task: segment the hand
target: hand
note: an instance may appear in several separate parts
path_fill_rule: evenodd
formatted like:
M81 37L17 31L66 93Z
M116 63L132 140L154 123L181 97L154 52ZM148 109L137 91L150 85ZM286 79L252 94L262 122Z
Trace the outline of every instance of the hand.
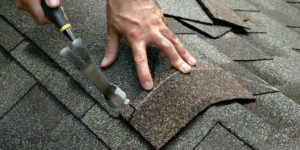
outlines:
M24 10L30 13L33 17L36 22L36 23L41 24L46 24L50 23L50 22L45 15L41 6L41 4L40 0L15 0L15 4L18 9ZM59 6L60 4L60 0L45 0L46 4L51 8L55 8Z
M113 63L118 55L119 43L122 36L126 38L130 45L134 56L134 59L139 79L144 89L149 90L153 88L153 81L149 69L146 51L146 45L156 45L165 55L173 67L184 73L189 73L191 70L191 65L196 65L196 60L191 56L187 50L179 40L168 28L165 24L163 14L155 0L108 0L107 7L108 31L107 42L104 59L101 64L102 67L107 67Z

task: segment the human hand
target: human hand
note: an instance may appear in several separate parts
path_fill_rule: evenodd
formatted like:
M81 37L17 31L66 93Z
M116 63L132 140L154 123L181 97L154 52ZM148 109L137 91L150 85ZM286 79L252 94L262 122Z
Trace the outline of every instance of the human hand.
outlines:
M154 45L161 49L173 67L184 73L188 73L192 70L191 65L196 65L196 60L191 56L187 50L179 40L169 29L165 24L163 14L155 0L107 0L107 25L108 31L107 42L104 59L101 64L102 67L108 67L114 62L118 54L120 38L125 37L130 44L134 57L134 59L139 79L144 89L149 90L153 88L153 81L150 72L146 51L147 45Z
M15 0L15 4L18 9L28 11L26 12L30 13L36 22L36 23L41 24L46 24L50 23L50 22L45 15L43 9L42 9L40 0ZM45 0L46 4L51 8L55 8L59 6L60 4L60 0Z

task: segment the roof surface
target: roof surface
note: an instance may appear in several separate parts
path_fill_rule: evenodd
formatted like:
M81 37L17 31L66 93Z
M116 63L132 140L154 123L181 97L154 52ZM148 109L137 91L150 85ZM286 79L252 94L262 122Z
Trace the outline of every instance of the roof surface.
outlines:
M198 61L198 65L190 75L182 75L172 68L158 49L150 46L148 51L149 63L155 82L155 88L149 92L144 92L139 84L129 46L126 41L122 40L121 52L116 63L110 68L103 70L107 77L124 90L132 101L123 111L120 117L114 118L110 115L111 111L107 106L102 95L68 62L59 56L59 51L68 45L69 41L52 26L39 26L34 23L30 16L21 11L17 11L12 0L1 1L0 10L0 149L192 149L300 149L300 53L300 0L292 0L157 0L167 18L167 24L185 45ZM106 29L105 1L86 0L86 2L65 0L63 4L76 33L85 41L96 63L100 64L105 47Z

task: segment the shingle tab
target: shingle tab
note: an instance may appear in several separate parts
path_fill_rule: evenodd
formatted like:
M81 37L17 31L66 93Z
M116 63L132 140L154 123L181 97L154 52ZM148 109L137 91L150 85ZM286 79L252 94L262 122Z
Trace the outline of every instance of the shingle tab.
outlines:
M25 41L19 45L16 49L12 51L12 55L30 72L38 79L41 84L42 84L64 104L78 117L82 117L89 109L91 107L95 104L94 100L77 84L75 80L70 77L42 51L34 45L29 42Z
M267 81L272 85L274 86L278 86L288 84L299 83L300 79L299 75L300 73L300 69L299 60L286 57L275 57L274 60L259 61L249 62L239 62L242 64L247 68L263 79Z
M20 98L31 89L36 82L34 78L13 60L14 59L0 47L0 118L13 106L17 103Z
M195 32L190 29L186 27L175 19L174 18L166 17L166 22L167 26L171 29L173 33L178 34L192 34Z
M53 130L59 125L61 121L66 119L68 113L64 109L60 104L56 102L55 98L52 96L44 89L41 86L37 85L30 92L6 115L0 121L0 146L6 149L42 149L48 142L47 137L49 133Z
M205 12L197 2L196 0L188 0L184 1L180 0L157 0L157 1L164 13L165 14L192 20L207 23L212 24L213 22L208 16ZM188 8L190 9L185 9Z
M209 36L210 37L214 38L218 38L226 33L231 30L231 27L224 26L218 25L214 25L216 24L212 25L204 24L192 21L181 19L180 21L196 30L197 31L201 33L205 33L204 34Z
M85 116L82 120L97 136L101 139L112 149L138 149L136 150L152 149L150 145L137 133L128 126L125 121L118 118L113 118L106 112L101 108L97 105L95 105Z
M246 105L245 106L254 114L261 118L266 122L267 122L271 125L276 128L277 132L284 134L293 139L299 143L300 143L300 128L298 128L300 125L300 106L292 100L287 97L281 93L269 93L271 94L259 95L261 96L256 96L257 100L256 103L250 103Z
M289 84L281 86L277 86L278 89L285 95L296 102L300 105L300 92L299 94L300 85L299 83L295 83L293 84Z
M62 121L49 135L47 144L44 146L48 149L87 149L85 150L92 149L96 149L105 150L107 149L100 140L85 127L81 122L77 120L71 115L69 115L67 119Z
M243 11L259 11L259 9L251 4L246 1L248 0L237 0L239 1L235 0L217 0L226 6L234 10Z
M252 150L252 148L242 141L237 137L231 133L225 128L220 125L221 124L216 124L216 125L203 140L195 149L196 150L217 150L215 149L222 150L227 150L231 149L240 150Z
M238 99L242 99L249 100L253 98L251 94L246 90L229 74L225 72L221 69L210 65L205 66L201 66L193 71L190 75L184 75L177 73L173 74L165 79L164 77L155 85L158 85L152 92L143 94L131 105L137 109L133 113L131 118L128 120L132 126L144 136L155 148L159 149L193 118L200 112L212 105L219 102Z
M0 45L5 49L8 51L10 51L20 43L24 38L24 37L3 19L0 16Z
M206 10L207 8L207 10L211 16L212 17L217 20L222 21L238 26L242 27L249 28L249 25L245 22L244 21L243 17L242 17L237 14L232 10L226 7L221 3L216 0L197 0Z
M265 54L260 50L253 45L249 43L245 40L236 35L231 32L230 32L220 38L215 40L211 40L211 41L216 47L219 50L228 56L233 60L240 61L245 61L264 60L269 60L273 59L273 58Z

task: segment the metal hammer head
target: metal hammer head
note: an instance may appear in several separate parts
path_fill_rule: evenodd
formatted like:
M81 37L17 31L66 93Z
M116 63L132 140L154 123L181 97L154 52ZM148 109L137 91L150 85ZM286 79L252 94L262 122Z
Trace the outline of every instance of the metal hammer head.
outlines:
M106 99L107 103L111 108L112 109L117 109L129 103L131 101L130 100L126 98L126 95L124 91L123 91L118 87L111 83L95 64L83 43L81 39L75 39L72 44L74 48L74 52L68 47L65 48L61 50L60 55L73 64L91 83L103 94Z

